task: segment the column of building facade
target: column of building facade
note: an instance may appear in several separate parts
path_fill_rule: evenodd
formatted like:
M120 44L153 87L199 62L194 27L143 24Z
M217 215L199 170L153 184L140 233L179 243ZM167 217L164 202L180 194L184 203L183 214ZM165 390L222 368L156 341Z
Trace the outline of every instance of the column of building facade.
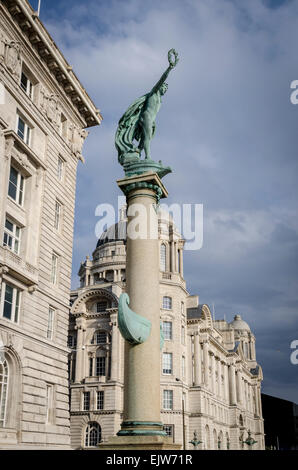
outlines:
M170 243L170 247L171 257L170 255L171 267L170 269L174 274L175 270L175 249L174 242L172 239Z
M228 404L229 402L229 382L228 371L228 367L227 363L224 363L224 373L225 391L225 399Z
M215 394L216 392L215 372L215 356L213 352L210 352L211 358L211 385L213 393Z
M76 323L75 328L77 331L77 344L76 359L76 363L75 382L79 382L85 377L84 356L84 352L83 348L84 344L86 327L86 320L83 316L79 316L81 317L76 318Z
M236 398L236 387L235 370L235 366L234 364L230 364L229 367L229 380L230 398L230 403L231 405L235 405L237 403Z
M111 371L110 380L113 381L118 381L119 379L119 355L120 351L118 350L119 340L118 335L119 337L119 330L117 324L117 310L115 313L111 313L110 316L112 328L111 335Z
M180 268L180 274L183 279L183 251L181 246L179 250L180 264L179 262Z
M194 335L194 381L195 385L199 385L201 382L201 373L202 375L201 368L201 351L200 340L198 332Z
M203 348L204 366L204 383L206 388L210 387L209 386L209 358L208 343L206 339L203 343Z
M241 386L241 382L242 378L241 377L240 370L238 367L236 374L236 389L237 403L241 405L243 401L242 399Z

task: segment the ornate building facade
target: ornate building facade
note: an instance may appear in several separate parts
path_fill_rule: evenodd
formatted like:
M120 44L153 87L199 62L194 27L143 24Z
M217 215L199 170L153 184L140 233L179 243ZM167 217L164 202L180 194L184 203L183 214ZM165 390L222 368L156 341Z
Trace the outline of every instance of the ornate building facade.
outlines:
M224 320L213 321L208 305L200 305L198 296L188 294L183 275L183 248L184 242L168 214L159 212L160 265L160 317L165 341L160 355L160 385L161 417L166 432L186 449L192 449L191 440L196 432L200 442L198 449L250 449L248 437L255 441L253 449L264 449L264 434L260 390L262 378L262 371L256 360L255 337L246 322L237 314L230 324ZM119 431L122 417L123 399L124 341L117 326L117 308L119 295L125 291L126 218L122 209L119 222L101 235L91 260L88 256L79 269L80 287L71 294L69 345L72 350L69 361L71 413L71 444L73 448L94 448L98 442L104 441Z
M75 190L78 159L83 160L81 151L88 127L100 124L101 116L77 78L34 11L26 0L3 0L0 4L0 236L0 285L1 291L0 314L0 448L69 448L70 443L68 377L67 367L69 350L67 345Z

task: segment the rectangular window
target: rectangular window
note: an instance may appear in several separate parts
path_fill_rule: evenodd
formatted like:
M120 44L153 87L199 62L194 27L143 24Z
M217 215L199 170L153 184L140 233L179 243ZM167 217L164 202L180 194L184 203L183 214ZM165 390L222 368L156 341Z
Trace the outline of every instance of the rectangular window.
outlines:
M31 82L27 76L24 72L22 72L21 77L20 85L21 87L30 98L32 99L33 93L33 86Z
M107 341L107 334L105 332L97 331L94 338L95 340L95 344L105 344Z
M172 322L168 321L164 321L162 324L162 328L165 340L172 340Z
M73 348L77 347L76 346L76 336L72 335L69 335L68 338L68 347Z
M83 392L83 410L86 411L90 410L90 392Z
M58 157L57 170L57 177L61 182L63 178L64 161L61 157Z
M31 130L28 124L19 116L18 115L17 129L17 133L20 138L28 145L30 145L30 138Z
M56 285L57 283L57 277L58 261L58 257L54 252L52 255L52 261L51 278L51 283Z
M93 376L93 358L91 358L93 357L89 358L89 375L90 377Z
M171 310L172 308L172 298L167 296L164 296L163 298L163 302L162 307L163 309L167 309Z
M1 316L13 322L18 323L19 318L20 300L20 290L2 281L1 308Z
M172 374L172 353L163 353L162 362L162 370L163 374Z
M24 195L24 178L22 174L13 167L11 165L10 172L8 191L8 195L21 206L23 205Z
M48 318L47 336L48 339L52 339L53 337L54 325L55 309L54 309L51 307L49 307Z
M3 239L3 246L6 246L15 253L19 255L20 241L20 227L19 227L8 219L6 219L5 224Z
M103 410L104 408L104 391L98 391L97 394L97 410Z
M166 432L167 436L174 437L174 425L164 425L163 428L164 431Z
M56 230L59 230L60 228L61 210L62 206L61 203L56 200L55 205L55 217L54 226Z
M47 424L55 422L54 421L54 386L51 384L46 384L46 422Z
M96 376L105 376L106 374L106 357L96 357Z
M164 390L163 393L163 409L169 410L173 410L173 390Z

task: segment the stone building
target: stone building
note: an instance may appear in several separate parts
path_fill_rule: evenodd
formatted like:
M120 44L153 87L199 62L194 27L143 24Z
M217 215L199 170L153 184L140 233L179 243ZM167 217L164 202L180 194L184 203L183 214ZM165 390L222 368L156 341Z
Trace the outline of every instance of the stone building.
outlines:
M179 443L187 449L192 449L191 441L195 430L201 443L198 449L250 449L245 442L250 435L255 440L254 449L264 449L264 436L260 390L262 378L262 369L256 362L255 337L247 324L238 314L230 324L224 320L213 321L208 305L199 304L199 297L188 293L183 275L183 248L184 242L168 214L160 211L159 216L160 261L160 317L165 340L160 359L160 382L161 418L167 433L173 437L174 442ZM71 303L69 345L73 350L69 360L71 403L71 444L73 448L93 448L100 440L104 441L119 431L122 417L123 396L124 343L117 326L117 308L119 295L125 291L126 218L122 209L119 222L103 233L99 239L91 260L88 256L79 269L80 288L71 292Z
M67 366L69 350L67 346L74 210L77 161L83 160L81 151L88 127L100 124L101 117L88 95L32 8L26 0L3 0L0 4L0 235L0 277L1 291L0 314L0 448L70 448L68 379Z

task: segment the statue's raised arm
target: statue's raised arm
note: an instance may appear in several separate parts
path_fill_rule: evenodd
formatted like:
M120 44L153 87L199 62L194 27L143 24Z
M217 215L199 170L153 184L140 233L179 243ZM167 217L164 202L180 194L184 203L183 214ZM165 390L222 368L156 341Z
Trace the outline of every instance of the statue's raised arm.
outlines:
M168 58L169 66L159 80L154 86L151 91L150 94L154 93L159 90L167 78L169 74L169 73L177 64L179 60L178 57L178 53L174 50L176 49L171 49L168 53Z
M150 92L135 100L120 119L118 125L115 138L115 143L118 153L119 164L123 165L127 175L131 173L130 169L141 165L149 168L153 170L154 162L157 170L161 176L171 171L168 166L166 170L161 163L157 164L151 158L150 149L150 143L155 132L155 119L161 104L161 96L166 93L168 86L165 82L170 72L178 63L178 53L172 48L168 53L169 66L155 85ZM145 156L145 160L140 161L140 156L143 149ZM138 141L138 145L134 145L134 140Z

